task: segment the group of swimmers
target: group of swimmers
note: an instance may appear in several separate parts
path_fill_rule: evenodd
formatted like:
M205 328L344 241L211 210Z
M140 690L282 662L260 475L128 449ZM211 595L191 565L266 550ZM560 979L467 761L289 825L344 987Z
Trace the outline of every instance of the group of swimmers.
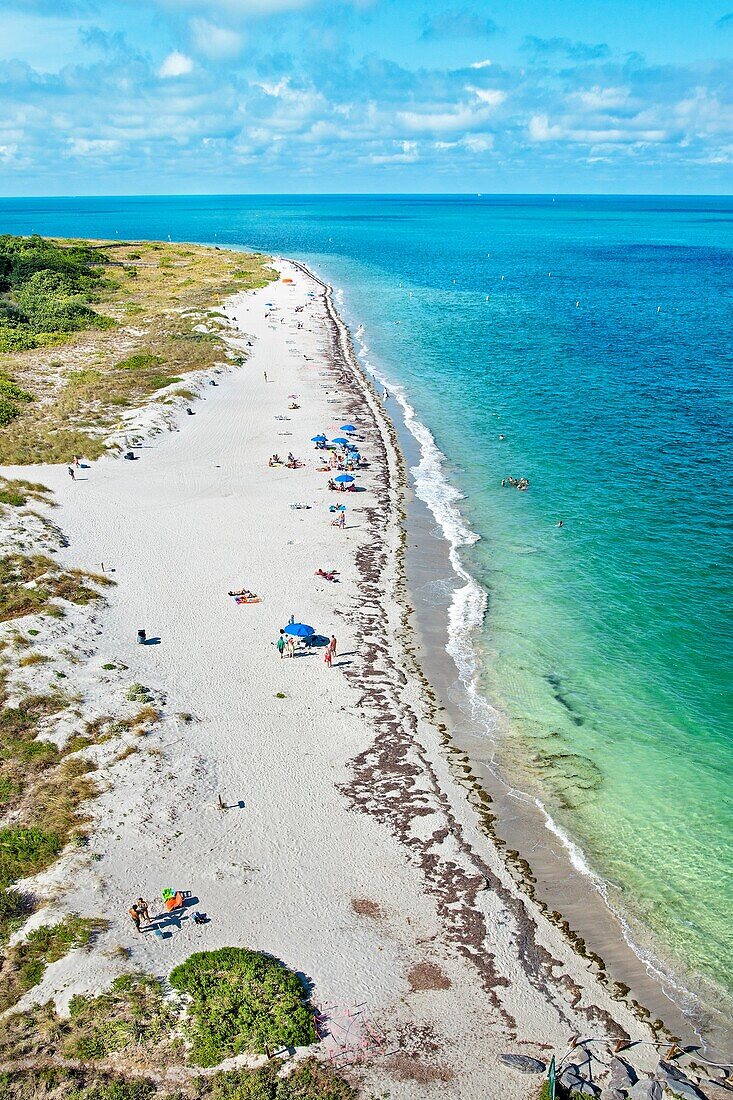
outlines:
M520 491L526 491L529 487L529 480L526 478L517 479L513 477L503 478L501 483L502 487L513 487Z

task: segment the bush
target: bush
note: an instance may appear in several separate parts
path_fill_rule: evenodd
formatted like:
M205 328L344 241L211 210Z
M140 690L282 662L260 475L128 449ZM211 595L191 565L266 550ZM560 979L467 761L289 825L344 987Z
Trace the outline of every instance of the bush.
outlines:
M5 887L21 878L38 873L50 865L59 854L63 845L60 838L54 832L46 832L40 828L12 827L0 829L0 887Z
M277 959L248 949L229 947L210 952L195 953L170 974L170 985L192 997L188 1025L188 1037L192 1043L191 1058L198 1065L212 1066L228 1057L244 1053L264 1053L267 1048L310 1045L316 1038L312 1016L304 989L296 975Z
M134 370L144 369L156 366L163 362L162 358L157 355L149 353L137 353L117 363L117 369Z
M286 1077L279 1077L282 1067L278 1062L270 1063L255 1070L248 1069L217 1074L210 1081L210 1091L205 1092L206 1100L355 1100L357 1094L345 1080L337 1075L331 1068L310 1058L298 1064Z

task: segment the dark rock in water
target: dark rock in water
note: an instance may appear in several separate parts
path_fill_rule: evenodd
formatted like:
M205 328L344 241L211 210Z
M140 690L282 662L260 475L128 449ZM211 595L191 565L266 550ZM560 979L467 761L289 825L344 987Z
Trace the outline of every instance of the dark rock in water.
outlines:
M654 1079L644 1078L636 1082L629 1091L630 1100L661 1100L662 1090L660 1083Z
M535 1058L525 1055L505 1054L501 1054L498 1059L505 1064L522 1072L531 1074L544 1073L547 1067L545 1063Z
M637 1082L638 1077L632 1066L622 1058L616 1056L611 1059L609 1081L611 1088L628 1090Z

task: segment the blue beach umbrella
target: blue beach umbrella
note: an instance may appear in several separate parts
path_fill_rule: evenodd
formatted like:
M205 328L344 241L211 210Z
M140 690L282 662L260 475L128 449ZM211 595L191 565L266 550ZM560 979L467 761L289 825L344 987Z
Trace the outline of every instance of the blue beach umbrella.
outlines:
M323 434L319 434L311 438L311 442L326 442L327 437Z
M348 445L348 440L342 437L338 437L338 438L331 439L333 443L339 445Z
M340 474L334 479L336 483L350 483L354 482L355 478L348 474Z
M356 431L356 428L350 424L340 426L340 430L351 433Z
M310 637L315 635L315 629L311 626L300 623L290 623L284 629L284 633L296 637Z

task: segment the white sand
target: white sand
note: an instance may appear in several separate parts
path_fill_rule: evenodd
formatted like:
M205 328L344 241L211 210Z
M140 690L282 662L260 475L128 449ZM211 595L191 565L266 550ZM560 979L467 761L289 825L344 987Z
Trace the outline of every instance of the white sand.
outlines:
M142 968L162 976L193 951L241 944L271 952L312 980L317 1003L334 1007L331 1047L363 1041L365 1020L387 1033L385 1047L369 1046L368 1086L401 1097L520 1098L538 1082L497 1064L498 1052L563 1053L570 1034L612 1034L611 1019L636 1038L650 1037L624 1004L614 1000L559 934L522 895L480 827L464 788L454 779L419 678L402 675L398 570L398 459L388 447L389 490L378 432L355 397L337 396L333 341L320 288L285 262L280 267L296 281L233 298L226 308L255 343L247 366L218 375L218 387L204 386L193 416L178 416L180 431L151 436L133 461L102 459L73 484L63 467L36 468L29 475L53 488L62 507L52 514L71 541L58 556L69 565L116 570L107 609L74 613L52 630L89 650L84 662L69 669L86 714L114 713L133 681L151 688L164 719L128 758L111 766L112 749L95 750L106 790L89 808L95 819L89 848L73 851L39 882L58 895L53 911L108 916L112 925L91 953L78 953L49 968L33 998L55 997L62 1008L74 990L101 990L121 968ZM371 469L357 477L367 492L347 495L348 530L333 529L327 507L333 501L310 439L319 430L333 438L347 418L357 425ZM212 920L202 928L187 920L166 939L135 933L126 909L140 893L157 908L165 886L191 891ZM281 661L273 644L291 615L338 639L336 667L327 669L321 651ZM411 992L407 972L422 961L439 965L450 988ZM381 558L379 579L369 592L360 583L355 554L368 542ZM291 450L307 462L304 469L267 468L268 455ZM237 606L226 592L245 585L262 596L258 605ZM340 569L338 585L315 578L318 566ZM372 901L375 917L356 913L352 899ZM320 295L301 315L292 312L315 287ZM139 626L160 644L135 645ZM123 661L127 671L102 672L109 661ZM128 962L114 954L115 944L132 950ZM298 393L299 410L288 411L288 394ZM243 806L220 812L216 798ZM364 699L360 680L381 694ZM157 415L147 411L139 422L155 423ZM266 321L266 301L279 307Z

